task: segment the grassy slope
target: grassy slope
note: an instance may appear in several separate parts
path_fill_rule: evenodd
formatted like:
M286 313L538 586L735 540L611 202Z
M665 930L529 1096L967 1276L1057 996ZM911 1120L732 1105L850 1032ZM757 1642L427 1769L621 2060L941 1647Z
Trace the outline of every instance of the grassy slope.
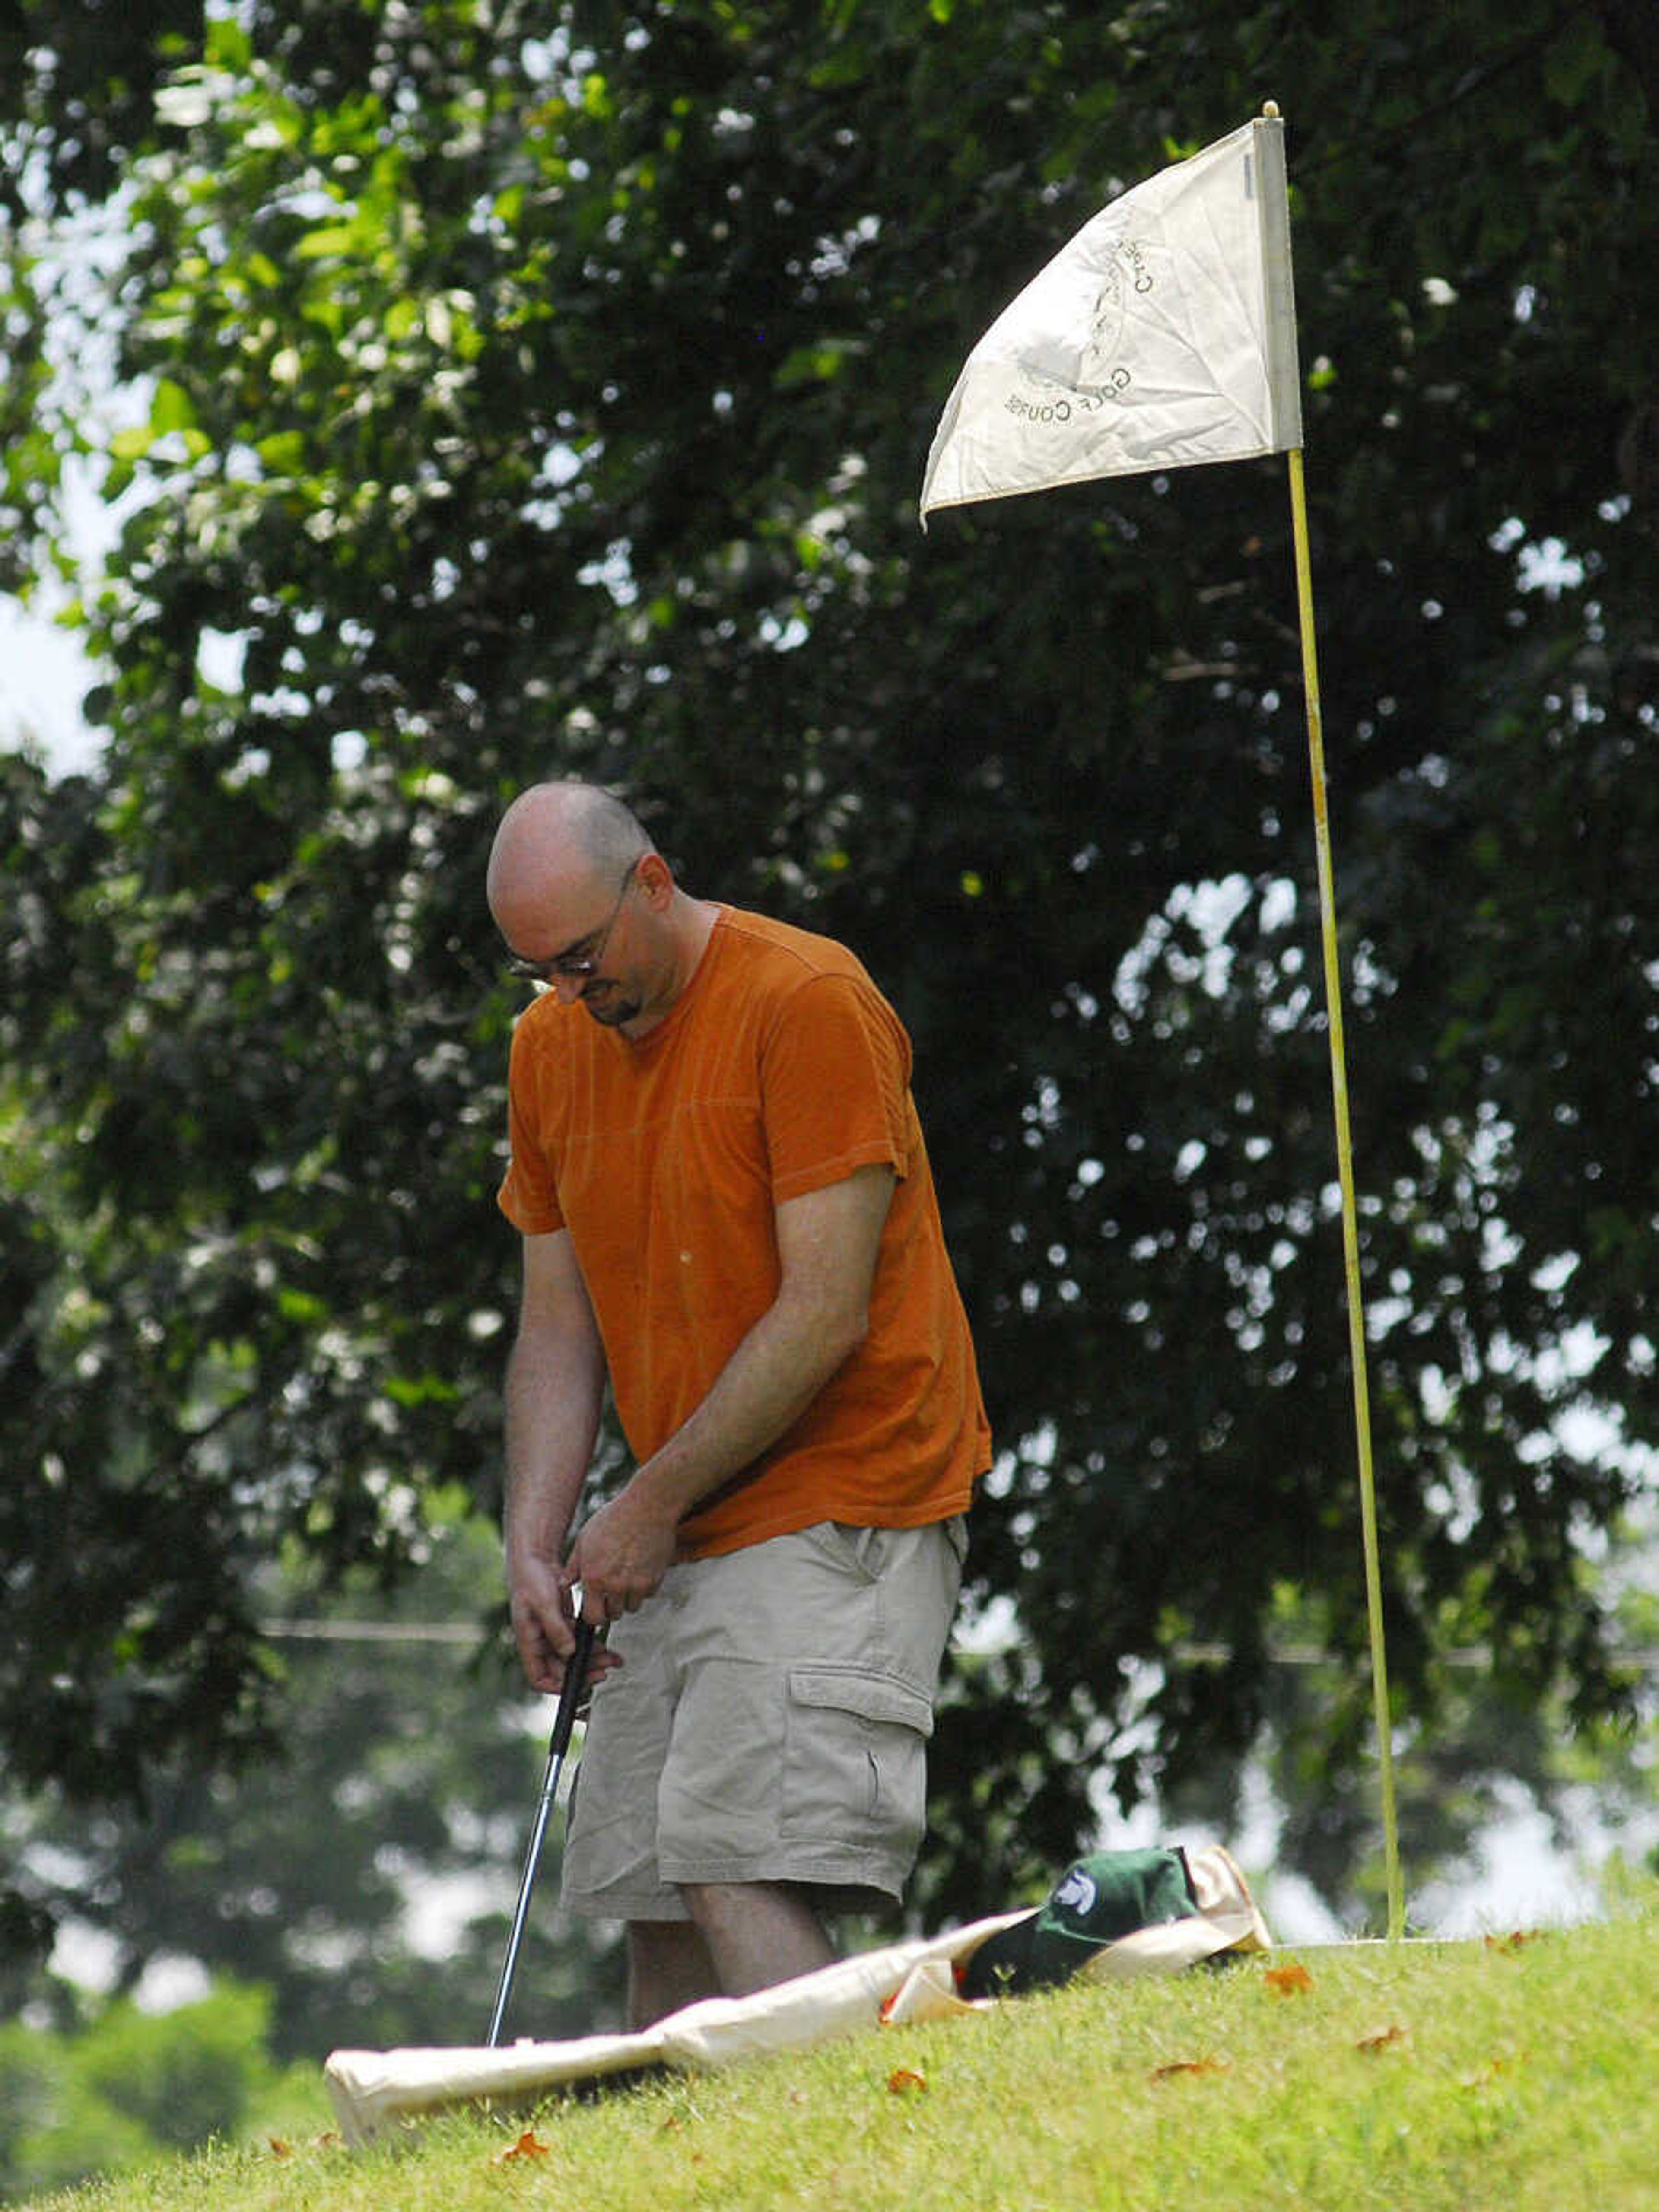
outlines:
M1009 2002L982 2016L850 2039L824 2049L540 2112L523 2150L524 2123L456 2114L404 2142L355 2154L326 2142L209 2154L170 2169L44 2202L86 2212L491 2212L516 2203L558 2205L573 2212L671 2212L680 2206L801 2208L904 2206L906 2212L1087 2207L1110 2212L1249 2212L1274 2206L1396 2212L1639 2212L1659 2206L1659 1910L1629 1919L1512 1941L1327 1953L1293 1950L1172 1981L1074 1988ZM1285 1990L1273 1978L1299 1960L1310 1984Z

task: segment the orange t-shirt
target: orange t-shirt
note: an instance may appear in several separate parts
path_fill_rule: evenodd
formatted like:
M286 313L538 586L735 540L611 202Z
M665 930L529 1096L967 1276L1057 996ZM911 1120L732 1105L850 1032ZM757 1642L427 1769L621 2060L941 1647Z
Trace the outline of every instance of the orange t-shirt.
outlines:
M503 1212L526 1235L568 1231L598 1322L618 1412L631 1451L642 1462L678 1430L704 1399L742 1338L774 1301L780 1279L774 1210L780 1202L834 1183L868 1164L888 1163L898 1178L881 1237L866 1338L797 1421L750 1468L697 1505L681 1525L681 1557L713 1556L829 1518L855 1525L920 1526L964 1510L991 1454L971 1339L945 1249L927 1153L909 1085L911 1050L904 1029L854 956L830 939L724 907L695 975L664 1023L633 1042L547 992L526 1010L514 1030L510 1072L511 1164L498 1197Z

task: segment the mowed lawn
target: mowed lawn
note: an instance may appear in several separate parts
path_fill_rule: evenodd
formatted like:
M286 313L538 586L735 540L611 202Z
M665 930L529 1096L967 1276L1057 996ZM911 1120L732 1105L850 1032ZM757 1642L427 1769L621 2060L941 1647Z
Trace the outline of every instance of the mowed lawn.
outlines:
M1317 2207L1323 2212L1634 2212L1659 2206L1659 1910L1650 1905L1626 1917L1565 1930L1518 1931L1457 1943L1289 1949L1168 1980L1072 1987L924 2027L873 2028L823 2048L510 2115L450 2114L367 2150L348 2151L326 2127L212 2150L149 2173L37 2202L95 2212L479 2212L519 2204L557 2205L570 2212L668 2212L677 2207L902 2208L908 2212L1097 2208L1107 2212L1253 2212L1253 2208Z

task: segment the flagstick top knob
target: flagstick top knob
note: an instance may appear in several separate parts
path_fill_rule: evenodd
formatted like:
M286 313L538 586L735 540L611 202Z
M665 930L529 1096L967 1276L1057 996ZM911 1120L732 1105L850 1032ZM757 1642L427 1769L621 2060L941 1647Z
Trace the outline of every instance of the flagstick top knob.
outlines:
M1279 116L1280 111L1278 103L1271 98L1263 102L1262 114L1268 118L1276 118Z

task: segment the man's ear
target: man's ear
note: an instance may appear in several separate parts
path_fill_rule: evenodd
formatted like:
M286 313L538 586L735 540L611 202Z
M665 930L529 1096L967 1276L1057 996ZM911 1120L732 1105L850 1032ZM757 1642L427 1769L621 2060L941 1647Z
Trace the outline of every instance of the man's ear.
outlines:
M675 887L673 874L669 865L660 854L653 851L646 854L638 863L636 877L653 908L660 911L672 898Z

